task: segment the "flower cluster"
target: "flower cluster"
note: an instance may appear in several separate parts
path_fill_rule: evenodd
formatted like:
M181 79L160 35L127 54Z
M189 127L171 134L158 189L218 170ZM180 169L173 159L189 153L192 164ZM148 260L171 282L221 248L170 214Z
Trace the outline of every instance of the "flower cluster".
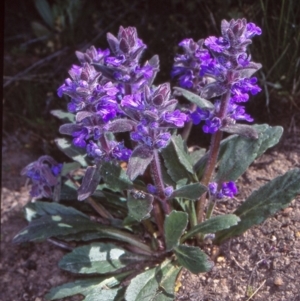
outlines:
M135 28L131 27L126 28L120 27L117 38L108 32L107 37L111 50L105 50L97 49L93 46L84 53L75 52L82 66L73 65L69 72L70 78L66 79L64 84L58 90L58 96L66 95L71 98L68 107L69 112L76 114L76 123L62 125L60 129L61 133L73 136L73 144L78 147L86 148L87 154L97 161L114 159L128 161L132 151L124 146L123 142L108 141L105 134L131 131L130 138L139 145L143 144L152 149L160 149L166 146L170 138L169 128L182 127L187 119L187 115L175 109L178 102L174 99L170 99L170 86L166 84L153 88L152 83L159 68L157 55L141 66L140 59L146 45L139 39Z
M238 120L252 121L253 120L249 115L245 113L245 108L240 103L248 102L249 94L254 95L261 91L257 84L257 77L250 77L254 72L260 68L260 64L255 63L251 60L251 56L247 54L247 47L251 42L253 36L261 34L261 29L252 23L247 23L245 19L239 19L228 22L223 19L221 27L222 37L216 37L212 36L196 43L190 39L183 40L179 45L183 47L184 55L176 55L172 75L178 77L180 86L190 89L204 98L209 99L223 96L221 100L216 99L214 109L204 110L199 108L190 115L195 125L202 121L206 122L202 129L207 133L214 133L229 123L233 124ZM225 112L220 112L220 103L224 98L228 98Z
M41 156L38 160L33 162L28 165L21 171L21 175L27 176L32 183L32 186L30 192L31 196L37 198L42 197L51 198L53 194L53 190L59 183L59 177L62 168L62 164L57 163L52 157L48 156Z
M238 190L235 183L232 181L228 181L230 182L224 182L221 187L222 188L218 189L218 185L216 182L212 182L208 184L209 191L211 195L216 197L217 199L221 199L225 197L229 198L233 198L238 192Z

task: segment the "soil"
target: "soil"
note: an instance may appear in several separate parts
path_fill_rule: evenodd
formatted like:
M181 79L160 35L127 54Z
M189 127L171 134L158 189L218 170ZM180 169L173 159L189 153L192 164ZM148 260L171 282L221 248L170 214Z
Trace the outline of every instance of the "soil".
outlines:
M300 195L289 206L262 224L253 228L240 237L229 241L217 249L208 244L205 251L215 258L215 266L209 273L194 275L183 269L181 280L177 283L176 301L251 301L300 301ZM27 224L23 217L22 208L29 200L28 189L25 185L25 179L19 176L20 171L23 167L37 158L25 142L20 138L20 133L4 138L2 152L2 191L1 214L1 228L0 301L43 301L45 293L52 287L75 279L72 275L61 270L57 267L57 263L66 251L48 242L40 243L28 243L20 245L12 245L12 238ZM294 167L300 167L300 132L295 132L290 138L288 134L278 147L265 154L253 163L250 168L238 181L238 185L240 192L236 199L218 204L217 213L232 212L237 205L255 189L277 176ZM71 298L65 298L64 301L74 301L83 300L79 295Z

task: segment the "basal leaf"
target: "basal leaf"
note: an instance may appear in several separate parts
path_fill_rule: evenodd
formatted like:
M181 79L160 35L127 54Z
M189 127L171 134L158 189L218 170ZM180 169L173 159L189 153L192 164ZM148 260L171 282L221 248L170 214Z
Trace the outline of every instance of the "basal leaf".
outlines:
M124 267L129 263L133 263L133 260L137 261L142 259L135 255L130 253L121 248L109 243L92 243L92 244L79 247L75 248L72 252L64 256L59 263L59 267L70 272L74 273L89 274L93 273L104 274L112 272ZM143 256L143 260L145 259Z
M107 187L113 191L117 192L121 192L127 189L132 187L132 183L131 181L126 174L126 172L118 165L112 162L103 162L100 168L100 173Z
M241 220L239 224L221 232L216 237L216 242L219 243L227 239L241 234L254 225L261 223L279 210L287 206L300 191L300 169L296 168L279 177L276 178L253 192L241 206L234 212Z
M206 254L202 251L201 251L199 247L196 247L184 245L180 245L174 249L174 251L177 257L178 262L184 267L186 268L194 274L206 272L210 270L213 266L213 262L211 262Z
M167 250L171 250L179 244L179 240L183 233L187 225L188 221L188 215L187 213L173 210L170 214L166 216L164 224L165 238L166 246Z
M190 184L183 186L178 189L174 190L172 194L169 198L170 199L177 197L180 198L184 198L192 200L195 200L199 198L203 193L207 191L207 188L203 185L199 183L193 183L195 184Z
M92 294L96 291L100 292L102 289L105 290L108 288L112 288L118 285L129 273L123 273L108 278L106 277L101 277L79 280L74 282L66 283L62 285L52 288L49 293L45 295L46 300L53 300L60 299L79 294L86 296Z
M84 300L82 301L97 301L101 300L106 301L120 301L124 300L124 296L125 288L115 288L113 289L108 289L94 290L86 296Z
M35 201L34 203L30 203L26 205L24 209L25 211L25 218L30 222L34 219L47 215L61 215L80 216L89 219L89 217L81 212L71 207L64 206L60 204L47 202Z
M129 176L130 180L133 180L138 176L143 174L148 166L151 162L153 158L153 152L151 149L144 145L140 145L135 148L132 153L128 163L127 174Z
M62 138L56 138L55 141L59 149L68 156L68 157L81 164L82 167L86 167L88 165L86 159L85 160L86 154L86 153L85 149L83 149L76 147L73 144L72 146L72 142L70 139Z
M176 91L178 95L179 94L185 97L186 99L195 104L199 107L203 109L213 109L214 107L213 103L203 98L196 94L182 88L178 87L174 87L175 93Z
M127 204L129 212L129 215L135 219L135 220L140 221L146 218L150 217L150 214L153 208L153 196L147 193L145 193L141 191L134 190L130 190L128 193Z
M224 215L213 217L193 227L184 235L183 240L184 241L189 238L199 233L204 234L215 233L222 230L226 229L238 224L240 220L240 218L233 214L226 214L228 215Z
M87 218L80 215L67 215L59 214L55 215L44 215L37 219L32 220L29 225L13 238L13 243L19 243L31 241L42 241L50 237L65 236L69 234L72 234L89 230L93 231L97 230L98 224L91 221Z
M160 266L150 269L138 275L132 279L129 285L126 290L125 297L126 301L141 301L139 300L148 301L173 301L175 297L174 292L174 286L176 278L181 268L176 266L168 261L164 261Z
M78 200L81 201L87 198L92 194L94 193L100 181L101 177L100 170L101 166L94 165L96 166L91 166L87 167L85 174L82 181L81 185L78 190Z

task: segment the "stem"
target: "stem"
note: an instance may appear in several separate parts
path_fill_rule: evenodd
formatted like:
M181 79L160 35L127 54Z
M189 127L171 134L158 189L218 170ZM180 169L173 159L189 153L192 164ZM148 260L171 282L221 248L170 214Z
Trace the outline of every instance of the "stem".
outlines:
M209 156L208 160L203 177L201 181L201 184L208 186L214 172L218 157L220 145L222 138L222 133L219 129L215 134L212 135L211 143L209 151ZM223 94L221 101L220 111L215 115L222 120L226 115L229 101L231 93L229 89L227 93ZM204 211L206 202L206 192L200 198L197 203L197 215L198 223L201 223L203 220Z
M153 181L158 191L158 194L159 198L161 201L165 214L169 214L170 212L170 206L164 192L164 184L162 176L161 167L160 163L159 154L157 150L154 150L153 154L154 154L153 160L152 160L151 164L151 168Z
M214 200L210 200L208 207L208 209L206 215L206 219L210 219L211 216L215 206L215 202Z

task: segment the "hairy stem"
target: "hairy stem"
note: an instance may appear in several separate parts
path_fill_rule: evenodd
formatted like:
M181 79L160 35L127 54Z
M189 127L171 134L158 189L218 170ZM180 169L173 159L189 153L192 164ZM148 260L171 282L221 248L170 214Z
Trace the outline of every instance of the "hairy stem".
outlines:
M164 184L162 176L159 154L157 150L154 150L154 155L153 159L151 163L151 173L153 181L156 187L158 192L158 196L161 201L165 214L169 214L170 212L170 207L167 199L164 192Z
M204 174L201 180L201 184L207 186L211 180L217 162L221 139L222 141L222 134L223 134L220 130L215 133L212 136L211 142L209 150L209 156L208 161L206 165ZM226 116L227 110L228 105L230 97L230 89L227 93L223 94L221 101L220 111L219 111L216 116L222 120ZM197 215L198 223L201 223L203 221L204 209L205 211L206 195L208 193L204 193L200 198L197 203Z

